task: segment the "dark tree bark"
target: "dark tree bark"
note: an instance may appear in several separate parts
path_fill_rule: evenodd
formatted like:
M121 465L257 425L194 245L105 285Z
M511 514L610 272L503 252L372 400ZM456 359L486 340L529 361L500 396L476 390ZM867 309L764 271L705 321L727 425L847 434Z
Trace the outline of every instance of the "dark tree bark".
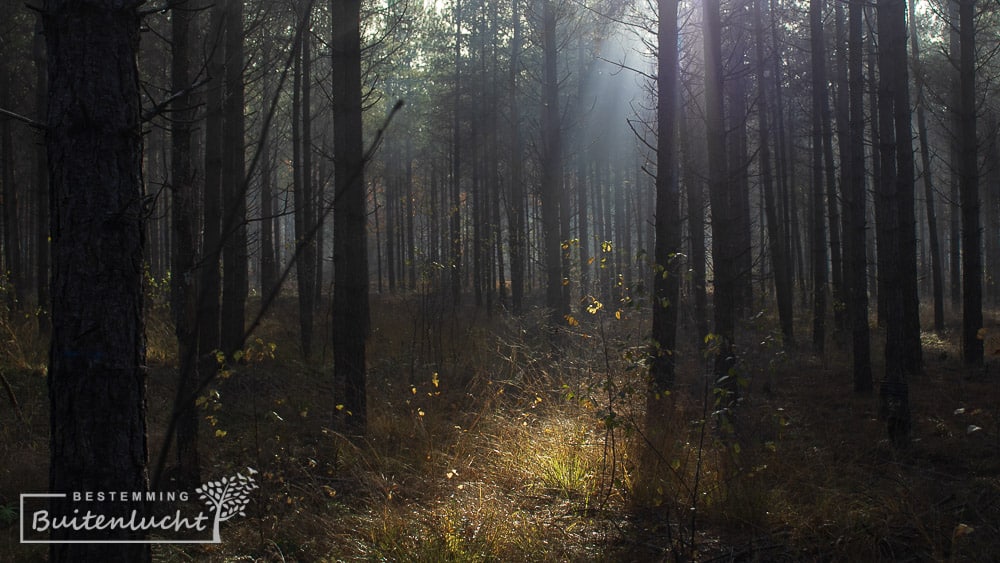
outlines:
M685 156L685 163L683 169L686 188L688 232L690 243L690 259L693 308L696 331L695 338L699 347L704 346L704 339L708 333L708 312L706 282L706 253L704 181L702 175L705 168L702 147L706 144L694 135L696 118L692 117L690 110L685 115L685 125L680 132L682 150Z
M415 246L416 248L414 217L415 213L414 206L414 189L412 143L410 138L407 138L405 148L405 193L406 203L405 207L406 215L405 219L406 239L405 249L406 255L407 289L416 290L416 265Z
M912 356L920 351L914 350L908 337L909 303L906 295L909 284L916 285L915 272L909 272L907 264L911 259L915 262L915 239L912 220L908 221L906 216L913 217L912 198L913 184L906 46L905 0L878 0L879 66L879 102L881 175L878 188L883 211L879 216L879 276L889 289L885 294L886 312L885 376L880 389L880 413L887 422L889 440L894 447L903 448L909 446L911 422L908 397L908 378L915 374Z
M299 39L294 67L293 88L293 166L295 230L298 245L303 245L296 266L296 276L298 287L298 296L301 352L305 360L311 355L315 304L315 242L313 230L313 217L311 139L311 64L310 33L303 33ZM304 29L308 30L311 14L303 12L311 8L311 2L301 2L299 8L302 12L299 17L305 22Z
M753 22L755 38L755 62L758 72L759 150L760 171L767 227L768 247L772 262L779 321L784 343L788 345L794 343L793 320L793 300L790 270L783 242L785 238L783 222L779 221L774 193L774 182L772 173L770 119L767 88L766 63L764 45L764 31L761 4L764 0L755 0L753 4Z
M986 188L983 194L985 211L983 218L985 225L984 257L985 275L984 300L992 306L1000 306L1000 237L998 233L1000 220L1000 190ZM987 186L1000 186L1000 132L995 111L988 111L985 116L985 139L981 147L986 165L986 169L983 178Z
M222 350L229 357L242 348L245 325L245 307L249 289L248 267L246 190L245 177L245 104L243 67L244 63L243 26L243 0L227 0L225 22L226 29L225 36L225 90L223 135L225 146L222 163L222 188L224 200L223 206L225 219L224 224L229 230L223 234L223 273L221 335Z
M908 0L911 46L914 71L914 85L916 89L916 108L918 132L928 229L928 235L931 258L931 270L933 297L934 329L939 332L944 330L944 307L943 282L940 247L935 202L930 150L926 122L924 72L920 55L915 12L915 0Z
M589 141L584 134L577 135L575 161L576 168L575 177L575 184L577 199L577 219L578 229L581 305L588 306L586 298L591 292L592 257L590 240L591 236L588 202L587 167L589 155L588 145ZM584 39L581 33L577 43L578 73L579 77L577 97L578 105L582 105L586 95L586 82L582 77L588 74L588 70L585 57Z
M866 256L867 246L866 242L867 216L865 188L864 119L863 32L863 0L850 0L848 10L848 79L850 120L846 148L848 153L843 172L843 204L845 221L844 276L848 317L852 338L852 357L854 389L856 393L871 393L873 384L870 355L870 332L868 314Z
M976 0L957 0L959 4L960 55L959 60L959 104L957 110L959 162L959 180L962 220L962 348L963 360L966 365L974 366L983 364L983 340L979 332L983 325L982 300L982 260L978 162L976 78L975 28Z
M653 284L654 289L650 375L650 385L647 396L647 414L660 413L665 411L661 400L674 383L676 338L679 301L680 252L681 248L680 199L677 166L677 100L678 78L677 20L678 0L658 0L657 53L657 151L655 237Z
M511 98L511 148L512 154L510 160L510 210L508 218L509 232L509 248L511 267L511 300L513 313L518 316L523 310L523 303L526 251L525 215L522 158L522 145L519 107L517 94L520 69L520 54L522 42L522 31L518 0L512 0L513 35L511 43L510 72Z
M460 128L462 43L461 38L462 12L461 0L455 0L455 42L454 51L455 81L453 97L452 152L451 203L449 214L450 257L452 301L455 306L459 305L461 300L462 245L461 226L461 132Z
M46 139L53 203L52 230L52 332L48 377L50 408L50 492L91 491L146 491L147 448L145 418L145 349L142 282L143 263L142 146L139 81L136 59L141 22L135 5L113 0L82 2L47 0L44 6L44 26L48 55L49 100ZM50 562L149 561L151 556L148 544L83 544L51 544ZM116 501L93 504L94 513L114 514L143 509L139 503ZM55 518L74 509L68 499L54 499L50 508ZM126 539L120 530L93 532L106 539ZM70 539L72 530L53 530L53 539Z
M569 311L568 286L569 280L564 269L562 244L564 232L563 217L568 218L568 211L560 213L564 197L561 132L559 107L559 80L557 69L556 13L551 0L543 0L542 12L543 66L543 98L541 122L542 126L543 152L541 165L542 183L540 195L542 212L542 224L546 273L546 306L551 309L553 323L559 323Z
M881 200L882 192L880 188L882 175L881 140L881 129L879 100L878 53L874 31L870 30L867 36L868 53L867 66L869 89L869 121L871 128L871 176L874 206L872 211L877 235L870 238L869 247L874 258L869 277L869 286L876 301L877 322L879 327L884 327L886 315L885 306L885 281L877 272L878 253L876 244L879 239L883 222L878 219L885 208ZM876 20L876 8L869 3L864 6L868 22Z
M366 379L366 340L369 332L368 277L366 230L366 214L362 126L360 0L330 0L333 35L331 43L335 165L334 236L333 354L334 358L334 386L338 408L340 427L350 436L364 436L367 426Z
M950 147L950 159L951 169L950 188L949 255L949 271L950 301L954 310L958 309L962 301L962 279L961 275L962 245L961 222L962 210L960 205L961 151L958 133L961 129L958 110L961 106L961 88L952 88L949 99L950 106L956 110L951 112L951 123L952 133ZM960 0L948 0L949 42L949 59L954 68L959 69L961 56L960 15ZM960 83L960 77L956 76Z
M260 261L260 285L261 295L269 295L277 284L279 273L279 267L276 256L275 229L276 210L274 192L274 155L271 147L271 132L266 130L262 132L261 162L260 225L261 250ZM263 82L264 99L269 99L274 95L269 78L271 73L264 73Z
M12 120L6 118L0 121L0 182L2 186L3 221L3 268L0 272L0 277L6 277L7 289L6 294L8 311L13 312L20 310L23 306L24 284L24 271L22 265L22 242L19 233L19 203L20 199L14 181L14 158L13 151ZM0 107L7 108L11 107L10 91L12 80L10 69L11 62L9 56L0 61Z
M202 251L198 309L200 372L203 376L216 372L218 368L213 351L220 349L220 293L221 289L220 260L222 240L222 200L221 183L223 148L222 142L224 51L222 43L225 34L223 6L215 4L211 10L207 42L211 47L207 70L206 110L204 140L204 181L202 197Z
M739 67L724 69L728 75L723 88L728 99L726 137L731 219L733 223L733 248L735 261L733 265L735 310L737 317L748 317L753 308L752 296L753 251L751 225L749 176L748 168L750 164L748 145L746 74L742 61L747 49L744 38L736 39L733 53L727 57L727 62L737 59Z
M809 0L812 83L812 173L811 226L811 249L813 272L813 350L818 354L823 354L825 345L825 327L827 287L827 250L823 203L824 194L823 121L829 117L827 95L825 64L826 66L822 16L823 8L823 0Z
M36 250L37 254L36 271L36 280L39 327L39 334L48 334L51 328L49 315L50 299L49 285L50 255L49 241L50 237L50 215L48 169L45 143L37 143L35 162L34 186L37 196L38 222L36 233ZM46 119L48 82L46 68L46 47L42 20L39 16L36 25L36 31L33 43L33 58L36 69L35 95L36 105L36 120L44 123Z
M198 390L198 333L196 275L195 191L191 142L194 104L190 93L189 54L191 12L183 8L172 11L171 24L171 87L176 96L171 106L171 171L173 252L171 270L171 302L178 346L179 371L177 399L174 406L178 419L176 434L179 467L181 482L187 485L195 485L201 483L198 453L198 412L195 405L195 397Z
M704 5L704 35L707 156L711 212L713 265L714 269L714 333L718 344L714 364L714 375L720 379L727 378L728 388L735 391L735 378L731 377L731 372L736 363L733 350L735 334L735 308L737 300L737 275L735 271L738 251L736 247L737 231L738 226L733 224L735 218L732 189L726 155L726 133L724 123L723 76L721 45L722 29L719 0L705 0Z

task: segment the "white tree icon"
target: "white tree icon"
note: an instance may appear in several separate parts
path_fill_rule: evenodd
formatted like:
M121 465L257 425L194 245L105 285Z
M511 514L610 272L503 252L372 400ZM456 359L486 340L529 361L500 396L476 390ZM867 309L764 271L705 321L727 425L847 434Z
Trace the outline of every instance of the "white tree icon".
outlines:
M237 473L234 477L230 478L223 477L220 481L210 481L195 490L205 502L205 504L215 508L215 516L213 530L213 543L221 543L220 523L228 520L237 515L245 516L245 508L250 500L250 493L259 487L252 477ZM248 468L251 475L256 472L252 468Z

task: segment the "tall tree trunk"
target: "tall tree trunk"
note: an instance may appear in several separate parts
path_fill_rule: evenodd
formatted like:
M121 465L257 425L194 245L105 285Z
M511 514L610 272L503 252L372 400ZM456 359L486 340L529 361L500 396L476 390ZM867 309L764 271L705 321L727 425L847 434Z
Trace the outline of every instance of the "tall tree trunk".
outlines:
M587 304L587 296L591 294L592 255L590 242L591 234L589 222L587 172L588 142L581 133L577 138L575 160L576 167L575 178L575 185L577 197L578 228L580 268L580 284L581 304ZM586 82L582 77L587 73L587 67L584 61L585 57L584 39L582 33L578 38L577 51L578 55L578 74L581 78L578 83L578 90L577 94L578 104L582 104L586 94L585 90Z
M260 210L261 223L260 228L261 247L260 264L260 293L265 296L270 294L277 283L279 272L279 268L276 257L275 230L275 222L276 210L274 192L274 157L271 146L271 131L265 130L261 132L262 138ZM276 94L271 89L269 77L271 73L263 73L263 97L266 101ZM269 43L265 50L269 48Z
M460 128L462 43L461 39L462 15L462 7L461 0L455 0L455 35L454 58L455 81L453 97L452 152L451 203L449 227L451 246L450 256L452 300L454 305L458 305L461 300L462 245L461 226L461 132Z
M738 316L748 317L752 309L752 289L753 249L751 227L749 176L748 168L750 164L747 144L748 130L747 100L745 71L741 68L732 69L732 75L725 83L724 89L729 98L727 136L729 187L731 211L734 224L734 257L735 309ZM732 56L741 62L746 48L744 40L740 37L735 46L736 54Z
M223 76L225 67L223 42L225 33L223 8L219 3L211 7L207 44L211 46L207 70L206 114L204 140L204 182L202 200L203 218L202 222L203 236L198 308L200 373L204 376L217 371L218 367L213 351L220 349L220 293L221 289L220 260L222 241L222 193L221 189L223 149Z
M686 188L688 232L690 243L690 261L693 307L696 330L695 339L699 346L704 346L704 339L708 333L708 313L706 283L706 270L705 209L703 171L705 169L702 148L706 144L694 135L696 119L688 109L685 113L685 126L680 130L681 147L685 156L683 170Z
M333 35L331 43L332 59L332 94L334 126L334 151L337 156L334 181L334 269L333 328L334 382L337 404L344 407L337 410L341 428L351 436L364 435L367 427L366 374L366 341L370 329L368 295L368 275L366 229L367 218L365 196L362 124L360 0L330 0Z
M879 218L884 206L880 201L881 197L880 183L882 178L881 139L881 128L878 97L879 82L877 71L878 67L876 33L870 28L867 37L868 52L867 67L869 90L868 94L869 104L869 122L871 126L871 170L870 179L873 186L872 193L873 207L872 211L877 235L869 238L869 254L872 256L869 275L869 287L876 301L877 326L884 327L886 314L884 297L886 293L884 280L878 274L878 258L877 243L879 230L882 223ZM875 7L870 4L865 4L866 21L874 21L876 17Z
M178 347L178 392L174 407L178 421L176 435L181 482L191 486L201 483L197 444L199 414L195 405L195 397L198 390L198 333L196 275L195 189L192 165L191 128L194 106L190 92L189 55L191 12L183 9L173 10L171 21L171 83L175 98L172 103L171 142L171 167L173 251L171 269L172 308Z
M856 393L870 393L873 385L870 356L870 334L868 314L866 251L867 214L865 188L864 108L863 27L863 0L849 0L848 43L848 68L849 112L848 139L846 144L847 158L844 163L843 180L843 205L845 221L844 240L844 278L849 322L852 335L852 357L854 389Z
M306 360L311 355L315 304L315 247L313 211L314 203L312 196L311 123L311 62L311 33L302 33L297 46L297 58L294 65L293 87L298 86L293 95L293 168L296 243L302 248L296 263L296 275L298 290L301 355ZM299 17L305 22L303 29L308 30L311 14L304 11L311 9L311 2L301 2L299 8L302 12Z
M983 340L979 331L983 325L982 300L982 260L978 162L976 78L975 28L976 0L959 0L959 24L960 36L958 129L959 167L959 179L962 216L962 288L963 304L962 355L966 365L974 366L983 364Z
M763 21L761 13L761 3L766 0L755 0L753 4L753 20L755 39L755 63L757 67L759 126L759 162L767 227L767 235L774 274L775 292L780 324L784 344L789 345L794 342L793 321L793 299L790 272L784 245L785 235L783 231L785 226L778 218L774 193L774 184L771 165L771 148L770 117L768 100Z
M827 279L827 259L826 236L824 225L823 199L824 195L823 120L828 117L826 79L825 65L826 65L822 15L823 9L823 0L809 0L812 83L812 185L811 211L812 242L811 249L813 269L813 350L818 354L823 354L825 345L825 330Z
M243 41L243 0L228 0L226 10L225 51L226 55L225 88L223 135L225 146L222 163L222 176L223 206L225 218L224 227L229 229L223 235L223 273L221 335L222 351L229 357L242 348L245 325L245 306L249 288L248 271L247 223L245 172L245 101L243 77L244 52Z
M654 287L650 384L647 396L647 414L667 412L661 400L674 385L676 336L679 305L679 288L681 240L680 199L677 166L677 109L678 73L677 22L678 0L658 0L657 51L657 116L656 231L654 257Z
M10 312L18 311L23 307L24 281L25 277L22 265L22 238L19 233L20 224L19 215L19 205L20 199L14 181L14 165L12 128L12 119L4 118L0 123L0 183L2 183L4 268L0 272L0 278L6 278L7 307ZM12 80L10 69L11 62L9 56L0 61L0 104L4 108L11 107L10 91Z
M144 492L147 488L147 464L143 284L142 132L140 118L139 75L136 62L141 20L135 5L127 8L109 0L86 3L46 0L43 18L48 55L49 99L46 142L52 192L52 325L48 378L50 409L50 492L117 491ZM152 560L148 543L53 543L48 556L51 562L125 561L139 562ZM94 513L123 514L144 508L130 499L90 503ZM53 500L49 508L53 518L71 516L76 505L67 497ZM136 539L137 535L119 530L94 530L91 537L104 540ZM52 530L52 540L79 538L79 532L64 528Z
M414 206L412 141L407 137L405 148L405 192L406 202L405 209L406 215L405 219L406 239L405 249L406 255L407 287L411 290L416 290L416 259L415 252L416 242L414 232L414 217L415 213Z
M720 379L728 377L729 388L735 392L735 378L729 377L735 364L733 350L735 334L735 306L737 301L736 266L737 254L734 243L737 235L732 201L733 197L726 157L726 133L724 124L723 75L721 44L721 17L719 0L705 0L704 6L705 97L706 103L705 110L710 203L712 212L712 248L714 272L714 331L718 344L714 365L715 376Z
M987 188L983 191L985 211L983 219L985 223L985 233L988 233L984 242L985 288L985 301L994 307L1000 305L1000 237L997 233L1000 228L1000 194L996 188L992 189ZM982 147L987 168L983 177L987 186L1000 186L1000 132L998 128L996 112L993 111L986 113L986 139Z
M38 211L38 224L36 230L36 280L39 328L39 334L48 335L51 328L49 310L51 305L49 288L50 262L50 219L48 168L45 143L37 143L35 154L35 172L34 177ZM46 122L48 82L46 70L46 46L42 20L40 16L36 23L35 35L33 43L33 56L36 72L35 92L36 108L36 121Z
M561 245L562 225L560 207L563 197L561 132L559 106L559 78L557 74L557 59L556 16L551 0L543 0L542 12L543 66L543 99L541 120L543 141L541 205L546 271L546 305L551 311L553 324L559 323L568 312L568 300L564 285L569 283L568 278L564 279L563 256Z
M961 227L962 211L960 204L961 150L959 135L962 125L960 121L961 95L961 88L952 88L949 101L951 107L956 109L951 114L951 127L952 131L949 158L951 171L950 186L950 211L949 234L950 250L949 271L950 299L953 310L957 310L962 302L962 279L961 275L962 243ZM960 0L948 0L949 44L949 59L954 68L959 69L961 60L960 9ZM957 77L961 82L961 76Z
M909 23L913 66L914 70L914 85L916 89L916 106L918 134L920 145L921 161L928 229L928 235L931 258L931 272L933 296L934 329L939 332L944 330L944 303L941 258L932 175L931 158L926 121L924 86L924 70L920 55L915 13L915 0L909 0Z
M879 276L890 290L884 296L886 313L885 376L880 389L880 413L887 421L889 440L894 447L901 448L909 445L911 428L908 395L908 378L914 374L908 356L914 352L907 337L907 300L904 294L908 274L904 254L915 254L915 246L909 246L912 236L907 236L904 205L908 202L905 191L911 192L909 201L912 205L912 169L908 176L905 169L906 157L902 152L912 152L909 130L909 112L906 51L905 0L878 0L879 84L880 155L882 175L878 186L883 211L879 216Z
M511 44L510 69L510 90L512 99L510 107L511 119L510 196L510 210L508 218L509 238L509 248L511 268L511 298L513 314L518 315L523 311L523 303L526 251L524 195L522 163L522 145L518 99L518 78L520 71L520 54L522 42L521 19L518 0L512 0L512 11L513 33Z

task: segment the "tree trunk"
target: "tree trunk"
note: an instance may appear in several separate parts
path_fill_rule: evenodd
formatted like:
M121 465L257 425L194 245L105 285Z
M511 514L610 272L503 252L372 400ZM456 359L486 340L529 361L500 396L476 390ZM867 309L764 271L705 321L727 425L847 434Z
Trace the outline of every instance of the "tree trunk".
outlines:
M522 163L522 145L519 108L517 92L522 40L521 21L518 0L512 0L513 37L511 42L510 71L511 96L512 100L510 107L511 132L510 183L510 213L508 217L509 231L509 248L511 268L511 294L512 310L515 315L521 314L523 310L524 278L525 274L526 246L524 194Z
M39 327L39 334L48 335L51 328L49 314L50 302L49 282L50 268L50 218L48 170L45 144L40 142L36 146L35 169L34 178L38 209L38 224L36 230L36 250L37 254L36 271L36 279ZM46 49L42 18L39 17L36 24L36 32L33 44L33 57L36 69L35 97L36 103L36 120L44 123L46 119L48 82L46 70Z
M959 169L959 180L962 217L962 302L963 308L962 351L964 363L971 366L982 365L984 351L983 340L979 331L983 325L982 300L982 261L978 161L977 124L975 29L976 0L957 0L959 4L959 28L960 38L958 127Z
M951 113L951 127L953 132L951 136L950 151L951 176L950 181L950 217L949 228L950 256L949 265L950 299L953 309L957 310L962 300L962 281L961 272L962 248L961 244L962 238L961 228L962 210L960 206L961 150L959 135L962 125L960 121L961 95L961 88L953 88L950 93L950 106L955 109ZM959 69L961 57L960 12L960 0L948 0L949 42L949 59L954 68ZM959 84L962 78L958 77Z
M546 272L546 305L551 311L553 324L558 324L569 311L567 295L563 286L569 283L568 278L564 279L562 241L562 223L560 209L563 196L562 157L557 60L556 15L551 0L543 0L542 12L543 66L543 98L541 122L543 142L541 203Z
M177 397L174 407L178 421L176 435L181 483L192 486L201 483L198 453L198 413L195 403L195 397L198 390L198 333L196 275L196 251L194 174L192 168L191 131L194 105L190 94L189 55L191 12L181 9L171 12L171 44L172 48L171 73L172 90L176 96L172 104L171 139L171 166L173 253L171 269L171 301L178 347L179 372Z
M811 250L813 269L813 351L818 354L823 354L825 345L825 329L827 278L827 260L826 237L824 225L823 199L824 195L823 120L828 117L825 61L825 53L822 16L823 8L823 0L809 0L812 83L812 182L811 214L812 240Z
M200 372L204 377L219 370L213 351L220 349L220 301L221 279L219 267L222 241L222 201L221 182L223 150L223 92L224 54L222 45L225 33L223 7L216 3L211 9L207 44L212 46L207 71L208 79L206 101L203 202L203 234L198 311Z
M775 292L781 330L784 344L789 345L794 342L793 321L793 299L790 272L784 245L785 235L783 231L785 226L778 218L775 199L771 164L771 136L769 124L770 119L767 88L766 63L764 47L764 35L761 3L765 0L755 0L753 4L753 17L754 33L756 37L755 60L758 72L759 150L760 171L767 227L767 235L774 274Z
M735 364L733 352L735 332L735 307L737 300L736 266L737 254L734 243L738 235L734 221L732 188L726 158L726 133L724 123L723 76L721 45L721 20L719 0L705 0L704 7L705 95L706 105L705 110L710 203L712 212L712 251L715 276L714 287L714 333L718 344L714 365L715 376L719 379L727 378L728 388L735 392L735 378L731 377L731 371Z
M245 102L243 78L244 51L243 42L243 0L227 0L225 50L226 54L225 89L223 136L225 141L222 165L222 186L224 201L223 205L225 217L224 226L227 230L223 235L223 276L221 335L222 350L229 357L242 348L245 325L245 306L249 288L248 267L246 188L245 179Z
M260 229L261 244L260 269L260 293L265 296L270 294L277 283L279 272L279 267L276 259L275 228L275 222L276 208L274 204L274 158L271 147L271 132L266 130L261 133L262 152L261 171L260 213L261 222ZM265 100L275 95L271 88L269 79L270 73L264 73L263 80L263 96Z
M844 277L849 325L852 335L852 353L854 392L869 394L873 385L870 356L870 336L868 309L866 258L867 254L866 229L867 214L865 188L864 105L863 46L862 40L863 22L863 0L849 0L848 41L848 66L849 112L848 139L846 147L848 153L843 172L843 205L845 221L844 244Z
M311 106L310 102L311 64L310 33L302 33L296 48L298 53L294 68L297 72L293 79L293 85L298 87L293 94L293 168L296 243L303 246L296 264L296 274L298 293L301 353L304 360L311 356L315 302L315 253L312 187L311 145ZM311 16L303 11L311 8L311 2L302 2L298 9L303 10L299 17L305 22L303 29L308 30Z
M686 190L688 231L690 242L690 258L689 262L692 276L691 283L692 287L694 319L696 328L695 340L700 349L704 344L704 339L708 333L708 313L706 283L705 209L703 171L705 169L702 148L705 144L694 135L696 118L692 117L690 109L685 112L685 125L680 132L682 147L685 156L684 173Z
M908 0L910 32L913 65L914 69L914 83L916 90L916 106L918 134L920 145L921 160L931 259L931 272L933 297L934 325L935 331L940 332L944 330L944 310L943 281L938 228L935 208L930 149L926 122L924 88L924 70L921 62L915 14L915 0Z
M452 149L451 208L449 214L449 229L451 246L450 257L452 301L455 306L459 305L461 300L462 245L461 226L461 184L460 180L461 168L461 132L460 128L462 43L461 39L462 7L461 0L455 0L455 40L454 55L455 77L453 106Z
M331 43L332 59L332 94L334 125L334 151L337 156L334 181L334 273L333 324L334 386L338 408L340 427L350 436L364 436L367 426L366 378L366 340L370 330L368 296L368 275L366 229L367 221L362 128L360 0L330 0L333 35Z
M659 46L657 61L657 152L655 238L654 263L654 288L650 376L650 386L647 396L647 415L667 412L661 400L674 385L676 336L679 305L679 288L681 240L680 201L677 167L677 109L678 73L677 22L678 0L658 0L657 42Z
M24 278L22 264L22 241L19 231L19 199L14 180L14 165L12 128L12 119L5 118L0 121L0 182L2 186L3 222L3 267L0 271L0 279L4 277L8 311L12 313L22 308ZM7 56L0 61L0 106L7 108L11 107L10 91L12 80L10 69L11 59Z
M146 491L147 456L145 413L145 349L142 282L143 269L142 140L138 70L136 64L140 25L137 8L106 0L83 3L47 0L44 9L44 25L48 54L49 98L47 146L53 206L52 229L52 331L48 376L50 407L50 491ZM50 562L150 561L149 545L130 543L51 544ZM121 514L143 509L140 502L116 500L91 504L94 513ZM69 498L52 500L52 517L71 516L75 507ZM106 540L137 539L119 530L93 531L93 535ZM71 539L74 531L63 528L52 532L52 540Z
M907 337L907 300L904 295L907 272L904 254L911 253L915 256L915 247L907 246L913 235L907 237L904 207L907 201L905 192L909 190L912 199L912 170L907 178L906 170L901 170L906 158L898 153L909 151L912 159L911 140L909 134L909 113L906 51L905 0L878 0L879 84L880 155L882 175L878 188L883 211L879 216L879 277L889 290L884 297L886 315L885 376L880 389L880 414L887 422L889 440L894 447L903 448L909 446L911 425L908 396L908 379L913 365L908 356L913 353ZM906 114L905 123L899 118Z

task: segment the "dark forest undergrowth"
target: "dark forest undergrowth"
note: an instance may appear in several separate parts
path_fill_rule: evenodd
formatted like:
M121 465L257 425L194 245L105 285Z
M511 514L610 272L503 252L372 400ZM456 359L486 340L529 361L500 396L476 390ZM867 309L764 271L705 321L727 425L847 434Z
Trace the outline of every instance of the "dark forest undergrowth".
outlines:
M640 361L649 320L636 309L617 310L592 303L555 331L546 328L542 311L519 318L445 305L444 297L375 298L369 354L369 435L364 442L351 442L329 429L334 410L328 346L307 362L298 357L295 302L280 302L248 346L244 361L210 386L201 402L202 479L216 479L253 466L260 486L244 517L224 523L221 545L154 547L157 561L984 561L1000 554L1000 407L997 371L960 369L954 334L924 334L925 374L910 385L915 440L907 452L892 451L876 413L876 398L853 395L848 352L831 340L825 360L803 348L781 348L768 313L746 322L740 335L742 398L730 408L714 389L693 326L684 327L677 388L667 401L661 429L644 428L645 372ZM44 561L45 547L18 544L17 495L46 490L48 421L43 346L26 321L3 324L2 374L10 386L0 414L0 560ZM174 394L174 352L164 305L152 305L149 322L149 440L151 457L159 453ZM989 329L987 353L995 362L994 335ZM321 341L330 341L326 327L317 327Z

